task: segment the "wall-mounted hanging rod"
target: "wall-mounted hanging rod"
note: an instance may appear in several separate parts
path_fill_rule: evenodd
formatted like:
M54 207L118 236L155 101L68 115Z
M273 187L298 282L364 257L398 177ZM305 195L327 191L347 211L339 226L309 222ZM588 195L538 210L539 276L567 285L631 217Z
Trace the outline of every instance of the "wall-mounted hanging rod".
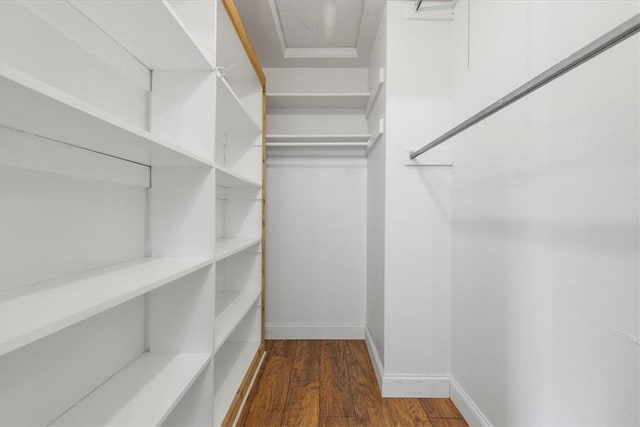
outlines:
M640 31L640 13L636 15L592 42L508 94L473 116L459 124L420 149L410 154L410 159L414 159L429 150L435 147L468 128L481 121L514 102L533 92L567 72L593 58Z

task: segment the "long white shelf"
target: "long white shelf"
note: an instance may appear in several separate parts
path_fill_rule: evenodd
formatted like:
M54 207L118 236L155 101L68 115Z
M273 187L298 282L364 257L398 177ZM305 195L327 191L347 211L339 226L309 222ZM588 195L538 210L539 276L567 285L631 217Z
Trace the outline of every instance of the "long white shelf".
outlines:
M384 119L378 119L378 133L373 138L369 135L267 135L267 147L272 154L281 155L292 155L296 154L313 155L326 155L328 150L332 150L332 155L343 155L346 153L350 156L356 155L360 153L366 156L376 144L384 133Z
M261 239L260 237L234 237L232 238L224 238L216 241L215 250L215 261L219 261L260 243Z
M252 361L258 350L260 342L245 341L247 342L227 342L216 354L214 360L214 370L216 379L216 383L214 401L214 426L219 426L222 422Z
M267 108L298 108L321 109L355 109L364 112L370 97L370 93L271 93L267 93Z
M101 1L71 0L71 4L129 52L148 68L152 70L158 69L201 70L212 70L213 66L211 62L198 46L171 6L166 0L158 1Z
M249 134L257 136L261 135L261 126L257 123L224 77L219 76L218 79L216 106L216 119L217 133L225 132Z
M108 268L96 270L80 276L47 282L0 293L0 356L7 353L132 299L178 279L209 265L215 261L211 258L147 258L142 260L112 266Z
M320 135L288 134L272 134L266 136L267 143L345 143L366 143L370 140L370 135L366 134Z
M231 171L223 166L215 164L216 174L216 185L218 186L230 188L240 188L247 187L260 188L261 184L258 182Z
M0 64L0 124L6 127L127 160L146 165L157 166L189 166L212 167L212 161L164 141L152 134L98 109L87 103L4 64Z
M215 339L214 348L214 354L217 352L245 317L249 311L256 303L261 293L261 289L252 289L241 292L226 291L216 295Z
M50 425L57 426L156 426L162 423L206 367L211 359L211 354L168 354L144 353L84 398Z
M278 148L282 149L293 148L305 149L312 148L328 148L339 149L343 148L346 149L361 148L366 149L370 144L362 142L350 143L320 142L317 143L267 143L267 148Z

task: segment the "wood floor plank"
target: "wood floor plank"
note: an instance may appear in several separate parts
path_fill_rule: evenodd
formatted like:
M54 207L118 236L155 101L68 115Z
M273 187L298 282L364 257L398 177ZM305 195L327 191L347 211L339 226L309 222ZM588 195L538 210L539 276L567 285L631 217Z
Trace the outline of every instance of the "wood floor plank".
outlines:
M255 393L252 398L250 406L244 419L244 425L248 427L280 427L282 423L295 352L295 341L274 341L271 346L271 350L267 357L263 371Z
M271 340L270 343L268 353L268 357L285 357L293 359L295 353L295 349L297 345L297 340Z
M346 352L345 341L322 341L320 345L320 415L323 417L355 417L355 412L349 379Z
M430 419L437 418L459 419L463 417L449 398L424 398L419 400Z
M440 418L436 418L431 421L433 422L432 423L433 427L469 427L465 420L463 419L450 419Z
M319 413L320 409L319 407L320 393L319 383L315 382L294 382L292 381L289 388L287 400L284 412L282 426L285 427L298 427L302 426L309 427L318 427L320 419Z
M303 382L307 383L312 382L319 382L320 378L320 346L321 342L316 340L302 340L297 341L291 382Z
M396 427L433 427L423 407L418 399L414 398L388 398L383 400L389 409L392 418Z
M364 341L279 341L267 340L268 353L239 419L238 425L248 427L279 427L283 426L318 427L427 427L469 427L450 399L383 399L380 392Z
M320 427L364 427L362 420L352 417L321 417Z
M350 383L352 390L355 409L356 417L362 419L365 426L386 427L393 427L393 420L383 400L377 385L366 347L363 341L346 341Z

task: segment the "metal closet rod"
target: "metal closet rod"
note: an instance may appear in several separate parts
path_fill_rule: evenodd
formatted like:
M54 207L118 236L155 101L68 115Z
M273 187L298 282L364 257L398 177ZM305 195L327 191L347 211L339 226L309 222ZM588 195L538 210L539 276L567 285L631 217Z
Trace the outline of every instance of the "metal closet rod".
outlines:
M481 121L507 106L533 92L573 69L593 58L640 31L640 13L631 18L600 37L540 74L476 114L456 126L420 149L410 154L410 159L414 159L424 153L446 141L459 133Z

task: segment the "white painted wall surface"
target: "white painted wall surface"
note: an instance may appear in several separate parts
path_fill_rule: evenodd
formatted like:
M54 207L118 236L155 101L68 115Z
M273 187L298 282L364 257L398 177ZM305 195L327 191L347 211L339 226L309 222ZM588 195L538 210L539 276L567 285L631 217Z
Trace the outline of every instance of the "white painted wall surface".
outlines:
M364 159L317 158L311 159L274 158L267 162L267 257L266 326L267 338L363 338L365 309L366 251L366 164Z
M384 364L383 394L389 396L397 395L448 396L448 375L450 371L450 310L451 168L406 166L409 152L446 130L451 124L450 80L448 65L450 26L447 22L412 21L404 19L409 2L389 2L387 6L387 68L386 79L387 121L386 126L385 205Z
M268 81L267 89L268 93L356 93L367 92L367 68L265 68L264 71Z
M268 151L267 173L266 240L267 253L266 330L267 338L303 339L324 338L364 338L366 296L366 276L367 178L366 159L362 157L340 157L340 151L320 148L291 153ZM267 68L268 93L367 93L368 70L364 68ZM267 134L303 135L342 134L367 134L367 123L362 112L351 110L290 108L267 111Z
M384 362L384 306L385 242L385 167L386 139L384 133L378 142L369 153L367 160L367 279L366 302L366 326L376 351L370 351L375 366L379 369ZM369 92L373 93L379 79L379 68L386 68L386 7L382 15L372 50L369 68ZM372 108L368 121L368 128L371 135L377 131L378 119L386 119L386 85L384 85L375 104ZM375 359L376 355L379 359L379 365ZM377 371L378 377L382 374Z
M268 131L269 135L283 135L298 134L307 135L342 134L361 135L367 133L367 122L361 112L333 114L320 114L324 112L317 112L304 114L298 114L293 117L288 114L270 114L268 117Z
M640 334L638 252L640 109L640 36L635 36L448 142L454 148L453 355L454 398L471 424L521 425L639 425L639 347L628 339L614 334L616 329L636 337ZM590 1L470 2L470 45L467 50L468 3L462 0L457 6L453 32L455 122L462 120L640 11L640 3L633 1Z

